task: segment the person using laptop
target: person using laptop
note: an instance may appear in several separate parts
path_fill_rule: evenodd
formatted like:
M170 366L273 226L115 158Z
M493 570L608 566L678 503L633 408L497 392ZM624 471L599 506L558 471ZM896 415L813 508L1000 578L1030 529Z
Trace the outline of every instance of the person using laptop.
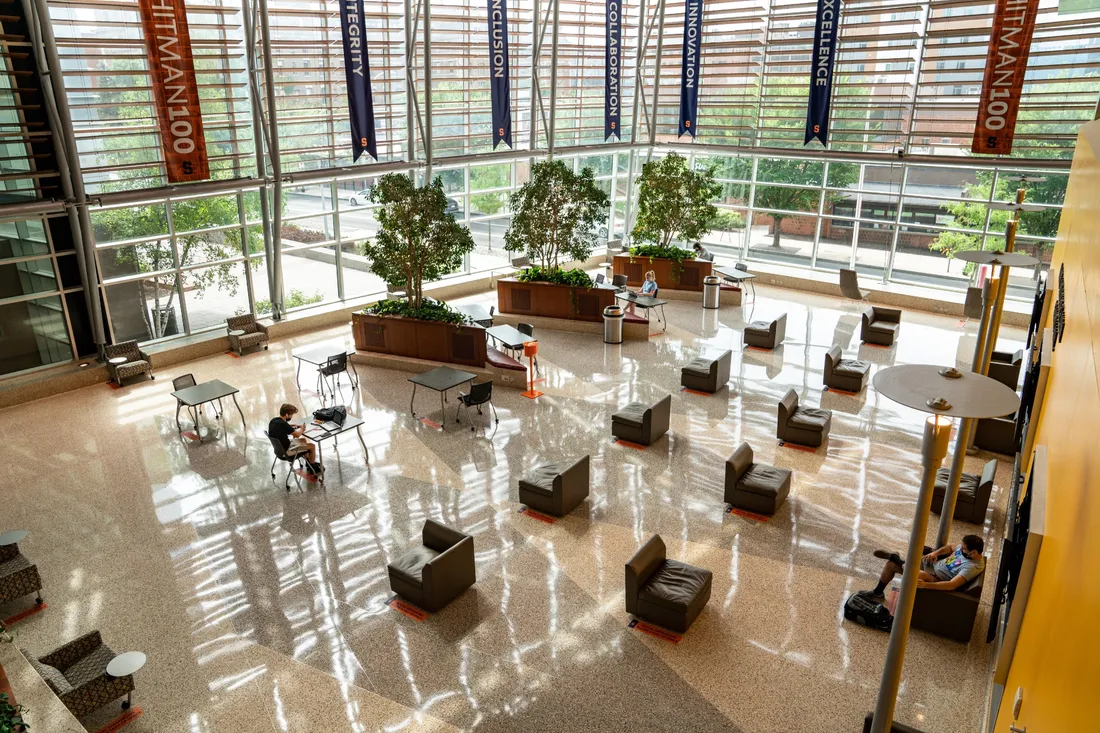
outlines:
M652 270L645 272L644 281L639 294L645 296L650 296L655 297L658 291L658 287L656 282L655 271ZM635 303L632 301L628 303L628 312L632 314L635 313Z
M314 475L320 475L323 471L323 467L316 459L316 445L304 437L306 425L296 425L290 422L293 417L298 411L297 407L288 403L283 403L280 408L280 414L269 422L268 433L270 437L279 441L288 457L297 456L304 453L310 470Z

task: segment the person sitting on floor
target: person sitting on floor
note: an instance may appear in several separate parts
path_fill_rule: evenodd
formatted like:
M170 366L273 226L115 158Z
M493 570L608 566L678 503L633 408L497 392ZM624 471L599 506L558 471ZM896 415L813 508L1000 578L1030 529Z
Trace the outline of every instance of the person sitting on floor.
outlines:
M923 556L916 587L932 590L954 591L980 575L985 570L985 560L983 556L984 543L981 537L967 534L959 545L948 544ZM880 577L879 584L872 590L859 592L874 602L883 603L886 587L896 574L903 573L904 561L898 554L876 549L874 556L887 561Z
M651 270L645 273L643 284L639 294L645 296L655 296L658 291L658 287L656 281L655 271ZM632 300L628 305L628 310L632 315L635 311L635 304Z
M693 245L693 249L696 259L709 261L713 261L713 255L697 241Z
M290 421L294 414L298 413L298 408L291 404L285 403L280 406L280 414L269 422L268 433L270 437L278 440L288 457L296 456L305 452L310 471L315 475L319 475L324 471L320 463L316 462L316 446L304 436L306 425L294 425Z

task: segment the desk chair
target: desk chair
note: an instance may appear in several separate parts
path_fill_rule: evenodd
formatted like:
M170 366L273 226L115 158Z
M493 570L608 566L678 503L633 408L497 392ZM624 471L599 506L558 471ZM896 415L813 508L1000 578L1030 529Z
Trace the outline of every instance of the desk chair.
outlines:
M196 385L196 381L192 374L188 373L172 380L173 391L178 391ZM184 403L177 398L176 421L179 426L179 412ZM197 411L202 412L204 406L200 405ZM196 428L197 430L197 414L195 417Z
M617 274L612 276L612 283L618 293L626 289L628 281L627 275Z
M495 422L499 424L499 418L492 400L492 393L493 383L491 379L489 381L473 384L472 385L469 393L459 393L459 406L456 406L456 423L460 422L459 417L459 407L465 407L467 414L470 407L476 407L478 414L482 414L481 405L488 403L493 411ZM471 432L475 429L471 422Z
M283 447L279 440L270 436L266 429L263 434L268 438L273 450L275 457L271 466L270 471L273 482L275 481L275 466L278 461L285 461L288 465L287 475L284 482L284 486L287 492L290 492L289 480L291 475L294 475L299 490L301 490L301 482L294 465L300 462L302 470L308 470L306 459L307 454L305 451L289 454Z
M595 282L598 284L603 284L606 280L604 273L598 273L595 277Z
M867 299L870 291L863 291L859 288L856 271L848 269L839 269L839 283L841 292L844 297L852 300L863 301Z
M346 352L341 353L330 356L325 363L320 366L318 370L318 391L323 393L321 386L321 381L325 380L329 382L334 398L339 384L339 374L343 373L347 373L351 382L353 390L357 388L357 380L352 378L349 368L348 356Z
M734 266L736 270L747 273L749 272L748 264L741 262L737 262ZM755 291L755 286L754 281L751 279L747 281L749 286L752 290L752 295L754 303L756 296Z

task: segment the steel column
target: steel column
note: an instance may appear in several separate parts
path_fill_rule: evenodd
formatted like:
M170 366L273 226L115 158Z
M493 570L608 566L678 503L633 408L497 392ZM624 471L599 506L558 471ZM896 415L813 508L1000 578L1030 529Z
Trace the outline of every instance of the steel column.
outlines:
M412 75L414 66L416 41L413 20L412 0L404 0L404 22L406 66L405 71L407 144L406 159L411 163L415 162L416 150L415 139L417 115L414 107L416 94L415 82ZM410 168L410 176L415 174Z
M552 17L553 26L551 42L551 68L550 91L550 109L547 139L547 151L549 159L553 159L555 151L556 117L556 102L558 55L559 51L560 7L560 0L551 0L553 6Z
M424 50L425 109L425 128L423 132L423 144L425 156L425 183L429 184L432 178L433 158L433 145L432 72L431 56L432 52L431 25L431 0L423 0L424 21L423 26Z
M38 31L40 38L35 40L36 55L40 46L45 58L45 64L38 64L43 81L48 77L51 94L47 92L47 85L42 83L43 93L48 109L61 181L66 199L73 200L75 209L67 206L67 214L74 238L74 249L83 286L94 341L100 354L106 341L104 330L93 230L88 209L88 203L78 151L71 124L61 124L72 119L64 83L62 68L50 19L47 0L35 0L35 15L30 12L29 2L24 0L28 27ZM37 27L32 19L37 19Z
M269 299L275 291L274 268L272 252L273 244L267 182L265 153L266 135L262 113L262 100L259 89L259 73L256 63L256 25L255 4L250 8L248 1L243 8L245 38L246 42L246 60L249 83L250 104L257 176L263 181L259 188L260 214L265 257L264 268L268 284ZM255 308L255 299L249 302Z
M650 117L649 142L650 147L647 153L647 159L652 157L653 147L656 143L657 121L662 57L663 53L663 42L666 0L659 0L656 11L657 31L657 42L655 63L654 84L652 104L652 113Z
M269 153L273 180L272 253L273 284L270 294L273 318L277 321L282 319L284 312L281 227L282 223L282 183L280 146L278 138L278 129L276 105L267 0L257 0L261 26L264 63L265 96L267 103L267 118Z

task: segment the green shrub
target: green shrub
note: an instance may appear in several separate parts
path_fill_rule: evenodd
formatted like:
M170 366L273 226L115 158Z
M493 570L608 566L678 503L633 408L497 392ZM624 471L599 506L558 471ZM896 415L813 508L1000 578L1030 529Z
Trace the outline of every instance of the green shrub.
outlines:
M593 286L593 281L588 274L579 269L564 270L560 268L533 266L520 273L516 278L522 282L543 282L574 287L588 288Z
M687 260L694 259L695 256L693 251L673 246L649 245L639 245L630 248L630 254L631 258L650 258L648 259L660 258L672 260L678 263Z
M405 300L381 300L367 307L364 312L368 314L379 316L400 316L408 318L461 325L472 322L466 315L454 310L445 303L432 301L423 301L418 309Z
M322 301L324 297L322 293L317 291L310 295L305 295L300 289L293 289L286 295L284 306L286 310L306 305L318 303ZM270 314L272 310L272 305L270 300L265 299L256 301L256 314ZM236 315L243 315L243 309L238 309Z
M709 225L712 230L719 231L731 231L743 229L745 228L744 218L740 212L728 211L720 211L710 220Z

